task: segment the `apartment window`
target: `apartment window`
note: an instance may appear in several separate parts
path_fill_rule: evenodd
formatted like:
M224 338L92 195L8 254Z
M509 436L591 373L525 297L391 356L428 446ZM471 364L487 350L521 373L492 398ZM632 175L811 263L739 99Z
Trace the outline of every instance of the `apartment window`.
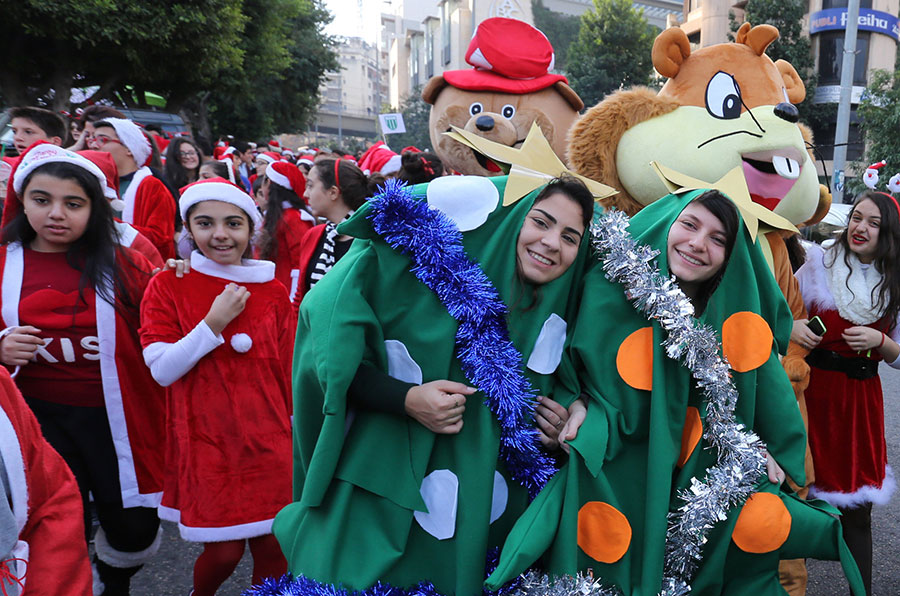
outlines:
M822 9L840 8L844 8L848 7L848 0L823 0L823 4ZM872 0L860 0L859 3L860 8L872 9Z
M426 26L425 31L425 76L429 79L434 76L434 29L430 21Z
M421 83L419 69L421 49L421 37L415 34L410 37L409 69L410 77L410 82L413 87L417 86Z
M845 31L826 31L817 35L819 44L819 64L818 68L819 78L818 85L831 85L840 83ZM853 85L866 86L866 81L870 33L860 30L857 35L857 40L854 69Z
M451 62L451 44L450 21L450 11L449 0L445 0L441 6L441 27L443 44L442 55L443 64L446 65Z

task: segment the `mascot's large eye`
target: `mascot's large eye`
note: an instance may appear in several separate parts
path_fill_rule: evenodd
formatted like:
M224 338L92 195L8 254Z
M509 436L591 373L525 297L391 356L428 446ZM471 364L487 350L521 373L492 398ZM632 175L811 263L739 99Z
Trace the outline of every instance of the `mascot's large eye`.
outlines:
M502 107L501 113L503 117L507 119L511 119L515 115L516 111L515 106L507 104Z
M483 112L483 105L479 102L475 102L469 106L469 111L471 116L474 116Z
M705 99L707 111L714 117L720 119L735 119L740 117L742 105L740 88L732 76L721 71L711 78L707 86Z

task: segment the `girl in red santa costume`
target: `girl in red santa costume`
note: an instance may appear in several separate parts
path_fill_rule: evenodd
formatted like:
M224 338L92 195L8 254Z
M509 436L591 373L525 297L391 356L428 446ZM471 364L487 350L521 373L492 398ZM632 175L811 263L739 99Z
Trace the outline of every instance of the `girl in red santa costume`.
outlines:
M189 185L180 197L180 213L196 247L191 256L191 273L179 279L173 270L160 273L150 283L141 310L144 359L156 380L167 389L168 420L164 490L159 516L178 523L183 539L206 543L194 567L194 596L210 596L231 575L243 554L247 538L253 558L253 582L284 573L287 564L271 531L274 515L291 501L291 408L290 373L293 338L292 309L284 286L275 279L275 263L246 259L253 231L263 223L251 196L222 178L214 178Z
M92 162L82 156L48 144L37 144L26 152L13 174L13 191L21 202L11 223L3 231L4 246L0 247L0 313L5 328L0 335L0 362L17 370L16 382L41 425L43 433L73 471L87 512L88 494L92 494L100 526L95 536L96 566L107 596L128 594L130 578L159 547L160 535L155 510L161 489L162 461L159 442L165 417L162 392L155 389L149 374L140 364L141 354L138 335L139 307L152 265L136 251L121 246L114 225L103 172ZM89 516L84 527L91 529Z
M279 161L267 165L265 180L263 184L263 195L266 199L264 204L258 206L264 211L264 216L259 245L259 258L273 261L275 265L275 278L284 284L293 303L297 293L299 273L299 255L304 234L315 225L316 221L310 212L303 198L306 187L306 178L297 166L285 161Z
M856 198L847 227L833 244L824 250L816 245L808 252L807 261L796 273L810 318L818 316L826 330L822 338L815 334L801 321L797 321L792 339L812 350L807 359L811 367L810 383L806 395L809 417L809 440L816 476L810 495L824 500L841 509L844 537L862 573L867 591L871 595L872 550L871 509L873 504L886 504L895 488L895 481L887 462L884 426L883 392L878 374L878 363L883 360L895 368L900 368L900 329L897 324L900 311L900 208L893 197L882 192L866 191Z

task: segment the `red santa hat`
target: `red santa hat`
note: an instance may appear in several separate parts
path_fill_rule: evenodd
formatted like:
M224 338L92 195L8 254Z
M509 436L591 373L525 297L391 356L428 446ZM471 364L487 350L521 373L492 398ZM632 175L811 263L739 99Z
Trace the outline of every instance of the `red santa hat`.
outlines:
M394 165L388 165L389 172L385 172L383 168L388 164L392 158L396 156L399 160L399 155L394 152L383 142L379 141L367 150L361 157L358 164L360 168L368 175L373 172L390 173L390 171L397 171L399 168L399 162L394 170L389 170Z
M466 61L473 69L445 71L442 76L452 86L471 91L490 91L517 94L532 93L546 88L560 81L568 83L566 77L548 72L554 68L555 58L552 46L544 34L526 22L515 19L495 17L482 21L476 29L465 56Z
M230 156L226 154L221 158L218 161L224 164L227 168L228 178L231 183L236 183L234 168L234 163Z
M114 128L119 140L131 153L138 167L144 166L151 156L152 152L151 146L149 141L144 135L140 127L131 120L122 118L107 118L97 123L96 122L95 127L103 123L107 123Z
M179 200L179 209L183 221L187 222L187 212L195 204L209 200L226 202L236 206L246 213L257 229L262 225L262 217L253 199L244 191L234 184L220 177L214 177L189 184L181 189L181 196Z
M269 148L280 149L281 149L281 147L280 142L276 139L271 139L267 144Z
M265 152L259 153L256 157L257 160L261 160L265 161L269 164L276 162L280 160L280 155L274 152L267 151Z
M21 209L20 195L25 181L34 170L49 163L68 163L82 168L97 178L104 196L111 200L118 199L118 176L114 161L108 153L92 151L87 153L94 154L100 153L105 156L107 169L112 162L112 180L116 181L114 186L111 185L108 175L91 158L62 148L44 141L38 141L24 152L19 160L13 165L4 206L2 225L4 226L14 219Z
M304 164L309 166L311 167L315 164L313 157L309 155L303 155L298 161L298 165L300 164Z
M265 173L267 178L273 183L281 187L289 190L295 193L302 200L306 184L306 179L302 172L295 166L286 162L276 162L268 165Z

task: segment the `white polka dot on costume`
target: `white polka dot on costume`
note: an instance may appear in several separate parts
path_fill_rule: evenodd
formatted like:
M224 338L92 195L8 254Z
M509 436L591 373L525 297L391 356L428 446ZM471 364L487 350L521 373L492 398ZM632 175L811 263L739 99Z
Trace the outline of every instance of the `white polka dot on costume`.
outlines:
M490 524L499 519L506 509L508 502L508 486L506 481L500 472L495 470L492 497L492 505L490 519Z
M433 471L424 478L420 490L423 499L427 508L427 512L419 511L414 511L414 517L418 524L427 532L439 540L450 539L455 533L455 525L457 514L459 481L456 475L450 470L444 469Z
M474 230L484 224L488 217L498 207L500 196L496 186L487 178L476 176L444 176L435 179L428 185L426 196L429 205L438 209L454 221L460 231Z
M390 339L384 341L388 364L388 374L392 377L402 381L419 385L423 384L423 374L421 368L415 360L411 356L406 346L402 341Z

